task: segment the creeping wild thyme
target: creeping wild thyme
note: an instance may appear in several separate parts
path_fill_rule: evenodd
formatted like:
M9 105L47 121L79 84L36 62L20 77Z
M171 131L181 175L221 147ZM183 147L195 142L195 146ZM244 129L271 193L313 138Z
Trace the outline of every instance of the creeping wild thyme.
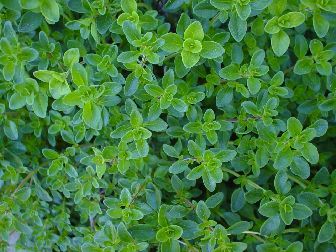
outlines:
M0 0L0 251L32 251L135 252L139 251L180 252L329 252L336 251L336 52L336 0Z

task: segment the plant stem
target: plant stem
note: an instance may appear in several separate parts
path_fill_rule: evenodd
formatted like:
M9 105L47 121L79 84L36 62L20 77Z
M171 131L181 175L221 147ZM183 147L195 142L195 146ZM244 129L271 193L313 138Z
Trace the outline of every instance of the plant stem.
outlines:
M27 182L31 177L35 174L36 170L29 172L27 175L21 182L18 186L13 192L11 195L13 197Z
M210 21L210 24L212 27L217 20L219 18L220 12L218 12Z
M293 181L297 183L299 185L304 189L307 187L304 183L295 177L291 175L288 175L288 178Z
M227 172L233 175L238 178L238 177L242 176L240 174L234 171L233 171L230 169L223 167L222 166L223 171ZM254 182L252 180L248 179L248 184L257 189L259 189L264 191L266 190Z

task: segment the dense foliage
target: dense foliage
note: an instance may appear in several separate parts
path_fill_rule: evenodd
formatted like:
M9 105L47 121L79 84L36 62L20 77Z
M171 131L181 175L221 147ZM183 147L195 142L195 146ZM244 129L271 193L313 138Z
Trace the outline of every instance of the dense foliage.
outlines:
M267 252L336 251L336 160L335 151L336 123L336 0L46 0L0 0L1 37L0 42L0 251L119 251L123 252L142 251Z

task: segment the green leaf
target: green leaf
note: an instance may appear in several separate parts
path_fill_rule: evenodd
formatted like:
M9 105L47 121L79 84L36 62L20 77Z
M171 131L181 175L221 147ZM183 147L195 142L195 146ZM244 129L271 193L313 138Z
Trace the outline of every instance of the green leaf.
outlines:
M265 26L264 29L267 33L271 34L275 34L281 31L280 27L278 23L278 17L274 17L268 21Z
M210 216L211 213L204 201L199 201L197 204L196 209L196 213L199 218L203 221L207 221Z
M247 81L248 90L249 90L252 95L254 95L258 93L261 87L261 83L259 79L257 78L249 78Z
M122 28L127 40L130 44L135 45L135 41L140 39L141 37L141 35L135 24L128 20L127 20L122 24Z
M310 169L309 165L303 158L299 157L295 157L290 167L292 173L302 178L303 179L307 179L310 175Z
M332 74L332 65L328 62L318 62L320 63L316 64L316 69L321 75L328 76Z
M295 203L293 207L294 220L295 219L302 220L306 219L311 216L313 212L312 211L310 208L303 204L297 203Z
M302 252L303 250L303 246L302 242L296 241L298 242L295 242L291 244L287 247L286 252Z
M139 139L141 140L137 140L135 144L136 144L136 148L140 156L143 157L147 156L149 151L149 147L147 141L143 139Z
M183 50L194 53L200 53L202 49L202 43L200 41L189 38L187 38L183 43Z
M74 63L72 67L71 68L71 73L73 82L78 86L85 85L89 84L88 83L88 78L87 73L83 65L79 63Z
M336 109L336 98L329 98L331 99L327 99L323 101L319 104L319 108L320 110L325 112L328 111Z
M202 124L199 122L190 122L186 124L183 128L183 130L190 133L201 134L202 132Z
M180 226L174 225L169 225L169 226L159 229L156 235L156 239L161 242L165 242L169 240L169 239L173 239L175 240L180 238L183 232L183 230Z
M245 110L248 113L254 115L258 115L259 113L258 107L252 102L250 101L244 101L241 105Z
M191 170L187 176L187 179L190 180L195 180L201 177L202 176L204 167L201 165L200 165L196 167Z
M298 26L302 24L305 20L305 15L300 12L290 12L288 13L287 13L278 18L278 25L285 28L293 28Z
M18 27L18 31L20 32L24 32L28 33L33 31L37 29L40 26L43 19L43 17L41 14L28 11L22 16Z
M170 53L174 53L180 51L182 48L183 43L182 39L178 34L174 33L166 33L168 34L164 34L161 38L164 40L164 44L161 48L165 51Z
M281 218L284 222L286 225L290 225L292 222L294 218L293 210L292 206L285 204L287 205L281 206L280 204L280 214Z
M319 160L319 154L317 149L313 144L309 143L305 143L302 149L300 150L302 155L309 163L313 164L317 164Z
M48 104L48 97L45 93L41 92L40 92L35 96L33 105L32 106L34 112L38 117L45 118L46 116Z
M48 159L52 159L50 160L56 159L60 156L59 155L55 150L49 149L43 149L42 152L44 156Z
M242 41L246 33L247 29L247 22L244 20L240 19L238 15L234 12L231 16L230 18L229 25L229 30L233 38L238 42Z
M316 137L320 137L326 134L326 133L328 129L328 123L327 121L323 119L320 119L318 120L311 125L311 126L309 127L314 129L316 133Z
M181 54L183 63L186 68L191 68L197 64L200 58L200 55L198 53L194 53L184 50L183 50Z
M100 179L102 178L105 173L106 169L106 165L104 164L102 165L97 165L96 168L97 177Z
M300 75L302 75L310 73L312 70L314 62L312 58L307 57L302 59L301 59L297 61L294 67L294 73Z
M142 116L138 110L136 109L135 109L131 112L130 117L130 122L132 126L132 127L136 128L141 126L143 122L143 120Z
M294 117L290 117L287 121L287 129L291 137L295 137L299 135L301 132L303 128L303 127L300 121Z
M216 188L216 183L220 183L222 181L223 177L223 173L220 168L219 170L217 167L217 169L207 170L204 171L202 175L202 180L206 188L211 192L213 192Z
M228 233L234 235L242 234L244 232L248 230L252 227L251 223L246 221L239 221L230 226L227 230Z
M3 128L4 130L5 135L10 139L13 140L17 140L18 138L18 130L16 124L14 122L10 120L6 120Z
M260 231L261 235L272 236L274 236L277 232L280 226L280 219L279 215L275 215L275 216L268 218L262 225L260 229Z
M200 22L198 21L194 21L194 22L190 24L187 28L184 33L184 39L188 39L189 38L195 40L202 41L204 37L204 33L203 28Z
M122 52L122 53L118 55L117 61L123 63L127 63L136 62L141 54L137 51L130 51L126 52Z
M231 196L231 208L232 212L237 212L243 208L245 204L244 190L241 188L236 188L238 189L234 190Z
M240 78L241 78L240 73L240 69L239 65L235 64L230 64L232 65L227 66L220 70L219 74L223 79L232 80L236 80Z
M168 126L168 125L165 121L160 118L158 118L152 121L146 122L145 121L144 126L147 128L152 131L157 132L161 132L166 130Z
M261 49L256 50L253 54L250 62L250 64L256 66L261 66L264 61L265 57L265 51Z
M133 73L132 73L127 76L126 81L124 88L124 92L126 96L130 96L134 94L137 90L139 85L139 78Z
M67 82L62 82L55 78L53 78L49 83L49 90L51 94L54 99L58 99L65 95L69 94L71 91Z
M169 172L173 174L178 174L184 172L187 168L188 170L188 163L184 160L180 160L172 164L169 168Z
M237 13L240 19L245 20L248 18L251 12L251 8L250 4L237 4L235 5L236 7Z
M172 102L171 103L171 104L174 108L176 110L179 112L183 113L187 111L188 107L186 103L182 100L181 99L173 98Z
M201 57L209 59L213 59L222 56L225 50L224 49L221 45L215 42L211 41L203 41L202 44L202 50L200 53Z
M83 108L83 112L82 117L83 115L83 120L86 124L88 126L91 128L96 129L100 128L99 127L100 122L101 118L101 108L92 102L88 102L86 103L85 103Z
M16 195L16 199L17 198L21 201L27 201L31 195L32 190L30 190L32 189L28 187L25 187L21 188L21 189L17 191Z
M271 42L272 48L276 56L282 56L287 50L289 46L290 41L289 37L286 32L285 32L281 30L281 31L272 35Z
M13 110L19 109L25 106L26 104L26 98L17 93L12 93L14 94L10 97L9 104L9 108Z
M313 15L313 26L316 33L319 38L322 38L326 36L329 30L329 25L330 27L328 20L320 13L316 11Z
M40 3L39 2L41 1L37 0L21 0L19 1L22 8L31 10L32 9L38 8Z
M123 11L127 13L132 13L133 11L136 12L137 10L137 4L135 0L121 0L120 4Z
M5 80L8 81L12 80L14 76L15 72L15 66L16 68L15 62L11 61L8 61L5 66L4 65L2 72L3 70L3 75Z
M323 243L328 241L331 240L335 233L335 224L328 221L326 221L321 227L321 228L318 234L318 241L319 243Z
M284 171L278 171L276 175L274 181L274 186L277 192L282 194L286 194L290 191L291 187L291 185L289 181L288 182L288 177L286 172Z
M207 1L201 1L193 7L193 13L199 17L206 18L208 19L213 17L217 14L217 10Z
M257 149L255 158L256 162L256 165L260 168L264 167L269 161L269 154L267 148L265 147L260 146L258 150Z
M41 12L46 19L52 23L58 22L60 17L59 8L59 7L56 1L54 0L41 0L40 3Z
M265 203L259 207L258 212L262 215L266 217L272 217L278 214L279 212L279 204L277 202L273 201Z
M219 192L213 195L206 199L208 200L205 201L205 205L206 204L208 208L214 208L219 205L222 201L224 197L224 194L221 192Z
M80 53L78 48L70 48L64 53L63 58L64 65L69 68L73 66L73 64L78 63L79 61Z
M295 38L295 42L294 51L295 55L299 58L303 58L306 54L308 50L308 45L306 40L304 36L302 35L296 35Z

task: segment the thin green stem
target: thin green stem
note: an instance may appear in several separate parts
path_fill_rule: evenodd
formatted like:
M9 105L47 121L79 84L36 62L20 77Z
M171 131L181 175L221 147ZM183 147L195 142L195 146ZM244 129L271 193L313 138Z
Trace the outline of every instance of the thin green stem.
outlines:
M304 189L307 187L304 183L295 177L291 175L288 175L288 178L296 183Z
M247 181L249 185L257 189L259 189L264 191L266 190L254 182L252 180L248 179L248 181ZM224 171L233 175L238 178L238 177L242 176L240 174L234 171L233 171L230 169L223 167L222 166L223 171Z
M29 172L27 175L21 182L18 186L13 192L11 195L12 197L25 185L28 181L36 172L36 170Z
M216 22L220 15L220 12L218 12L210 21L210 25L213 26L215 22Z

